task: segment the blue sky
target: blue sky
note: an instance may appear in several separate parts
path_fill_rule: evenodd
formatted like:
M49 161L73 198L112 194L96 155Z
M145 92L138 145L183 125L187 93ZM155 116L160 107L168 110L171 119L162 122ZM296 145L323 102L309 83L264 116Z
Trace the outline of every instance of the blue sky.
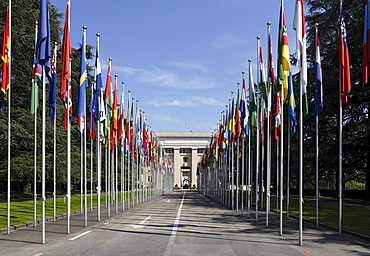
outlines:
M248 59L252 59L255 76L256 74L257 42L256 37L261 35L261 43L264 48L264 57L266 62L267 50L267 22L272 21L271 31L274 47L274 57L276 61L276 49L280 0L260 0L256 1L242 0L94 0L71 0L71 38L73 47L77 47L81 41L83 25L87 26L87 43L95 47L96 33L100 33L100 53L104 85L107 71L108 58L112 58L112 75L118 74L119 85L124 81L127 100L127 90L131 90L131 96L139 101L139 108L145 111L145 115L154 132L177 131L210 132L214 130L232 91L237 91L237 82L241 82L241 72L248 70ZM291 53L295 48L295 34L292 30L295 0L285 0L285 13L287 21L289 44ZM58 7L60 12L65 13L66 0L49 0L52 4Z

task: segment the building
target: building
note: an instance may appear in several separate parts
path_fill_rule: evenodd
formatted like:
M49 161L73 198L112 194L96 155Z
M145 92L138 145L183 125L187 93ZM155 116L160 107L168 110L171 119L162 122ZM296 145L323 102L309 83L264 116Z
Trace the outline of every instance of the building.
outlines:
M156 137L159 143L164 149L166 153L171 158L173 167L174 177L174 187L184 188L197 187L197 165L205 149L209 145L212 135L210 132L157 132Z

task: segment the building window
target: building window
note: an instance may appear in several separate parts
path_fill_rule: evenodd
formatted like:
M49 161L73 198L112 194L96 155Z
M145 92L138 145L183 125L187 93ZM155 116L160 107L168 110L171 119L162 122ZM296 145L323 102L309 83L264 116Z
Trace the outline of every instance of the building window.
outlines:
M166 148L165 151L167 154L174 154L174 149L168 148Z
M183 163L188 163L189 162L189 158L187 157L183 157Z
M180 151L180 153L185 154L191 154L192 150L191 152L191 149L185 148L181 148Z
M198 148L197 151L198 154L203 154L204 153L204 149Z

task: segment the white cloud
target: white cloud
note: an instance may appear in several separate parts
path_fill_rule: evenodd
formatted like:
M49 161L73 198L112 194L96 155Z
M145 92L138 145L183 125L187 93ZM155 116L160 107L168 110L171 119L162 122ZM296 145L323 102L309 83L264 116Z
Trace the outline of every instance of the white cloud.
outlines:
M225 105L223 104L217 100L213 98L207 97L193 97L193 100L200 103L200 104L205 105L206 105L220 106Z
M225 49L232 47L236 45L244 42L244 40L239 37L235 35L227 34L225 34L215 39L211 44L212 48L216 50L220 50Z
M191 98L186 100L182 99L180 100L164 101L153 100L148 103L157 107L162 106L170 106L189 107L193 107L203 105L222 106L224 105L217 100L213 98L205 97L193 97Z
M194 76L188 75L185 79L176 72L162 69L163 68L154 67L147 69L140 69L129 67L124 67L116 66L112 65L112 70L124 73L124 76L131 78L147 85L160 86L173 88L192 89L192 90L199 89L206 89L214 87L216 85L206 77L200 77L196 75ZM195 68L202 70L207 70L199 64L183 63L177 63L177 65L183 67L187 66L190 67L191 65Z
M169 63L170 65L181 68L182 69L198 70L203 72L206 73L207 71L207 67L204 65L198 62L192 61L186 61L182 62L173 62Z
M162 122L169 122L176 123L180 123L180 121L176 118L174 118L170 116L165 115L162 113L155 113L150 116L150 120Z

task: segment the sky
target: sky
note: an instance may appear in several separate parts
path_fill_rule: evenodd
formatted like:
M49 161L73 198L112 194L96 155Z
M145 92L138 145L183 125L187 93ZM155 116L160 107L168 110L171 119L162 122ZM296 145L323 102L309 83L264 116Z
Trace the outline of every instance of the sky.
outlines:
M252 59L252 64L255 80L257 71L257 42L256 37L260 35L266 63L267 57L267 21L272 22L271 31L275 62L277 55L277 38L280 4L279 0L136 0L71 0L71 35L72 47L78 48L82 37L82 26L87 25L87 43L95 47L96 43L96 33L100 33L100 55L104 86L107 73L108 58L112 58L112 75L118 75L118 85L125 81L125 102L128 98L127 90L131 90L131 97L138 101L139 109L145 112L147 123L156 132L211 132L215 129L233 91L237 92L237 82L241 82L242 71L248 71L248 59ZM285 0L284 8L287 24L290 52L295 52L295 32L292 28L294 15L295 0ZM50 0L50 3L58 7L60 13L65 13L66 0Z

